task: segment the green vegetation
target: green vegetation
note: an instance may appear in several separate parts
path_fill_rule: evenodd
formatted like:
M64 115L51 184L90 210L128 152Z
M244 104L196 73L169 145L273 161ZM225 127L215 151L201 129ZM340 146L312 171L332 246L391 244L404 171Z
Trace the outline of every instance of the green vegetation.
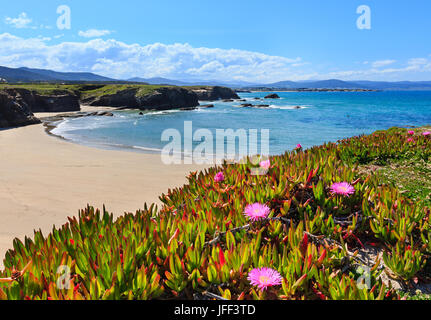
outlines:
M122 91L129 90L136 90L138 96L144 96L152 93L159 88L168 86L152 85L106 85L90 90L85 90L79 89L82 94L82 98L93 97L98 97L106 95L112 95Z
M30 90L42 95L57 94L63 94L66 92L77 95L83 98L96 97L115 94L122 91L133 89L137 91L137 96L144 96L150 94L159 88L164 87L168 87L170 86L152 85L126 84L15 84L17 85L0 84L0 90L17 88Z
M251 173L259 166L250 162L243 164L229 164L190 174L187 185L170 191L160 197L163 203L161 210L152 205L134 214L126 214L116 220L107 211L100 212L89 207L60 228L54 228L47 237L37 230L33 239L14 240L13 249L8 251L4 260L5 270L0 273L0 299L191 299L204 296L215 298L236 299L384 300L401 299L399 292L387 285L380 276L384 273L404 283L429 279L431 244L430 208L405 196L392 184L381 183L381 175L364 171L365 166L390 164L396 161L413 161L427 163L431 155L431 137L417 130L412 134L403 129L392 129L304 150L299 149L271 158L268 172L259 176ZM261 291L248 278L256 268L270 268L281 275L282 280ZM366 262L360 252L365 252L365 247L377 248L382 257L371 263L369 271L365 272ZM72 277L61 277L57 273L59 266L66 266ZM248 218L254 214L263 214L260 220L254 221ZM257 205L262 211L250 210L249 205ZM60 278L70 285L62 290ZM368 284L360 281L366 273Z
M0 84L0 90L7 89L24 89L33 91L38 93L42 95L47 95L66 92L73 93L79 91L80 85L72 85L50 84L16 84L12 85L6 84Z
M374 171L380 175L379 180L382 184L389 184L399 189L401 193L410 199L421 203L426 206L431 207L431 165L428 157L421 157L419 153L415 155L411 155L411 150L407 149L404 150L400 149L391 156L383 158L378 158L371 156L366 165L361 166L362 170L367 173ZM416 130L419 135L427 131L431 131L431 127L424 127ZM388 131L395 133L404 131L398 128L393 128ZM388 141L382 142L387 143Z

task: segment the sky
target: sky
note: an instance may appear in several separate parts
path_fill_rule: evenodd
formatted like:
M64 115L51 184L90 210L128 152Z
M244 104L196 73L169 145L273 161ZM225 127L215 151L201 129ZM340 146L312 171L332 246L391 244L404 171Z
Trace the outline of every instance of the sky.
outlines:
M10 2L0 10L0 65L10 67L46 68L58 71L91 72L119 79L161 77L182 80L205 80L244 81L256 83L268 83L285 80L306 80L327 79L397 81L431 81L431 0L396 1L392 0L229 0L156 0L91 1L75 0L21 0Z

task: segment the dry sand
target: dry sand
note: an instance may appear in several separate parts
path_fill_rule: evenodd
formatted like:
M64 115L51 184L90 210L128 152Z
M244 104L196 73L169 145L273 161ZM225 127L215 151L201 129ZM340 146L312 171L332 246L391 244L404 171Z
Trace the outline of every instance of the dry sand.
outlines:
M75 215L88 204L100 208L105 204L107 209L117 216L127 212L134 212L146 203L159 203L158 197L170 188L179 187L185 184L188 173L204 167L195 165L166 165L162 163L160 155L118 151L103 150L77 145L47 134L42 124L0 131L0 268L7 249L12 248L12 240L17 237L23 239L25 235L33 237L33 230L41 228L46 236L54 225L59 226L67 222L67 217Z

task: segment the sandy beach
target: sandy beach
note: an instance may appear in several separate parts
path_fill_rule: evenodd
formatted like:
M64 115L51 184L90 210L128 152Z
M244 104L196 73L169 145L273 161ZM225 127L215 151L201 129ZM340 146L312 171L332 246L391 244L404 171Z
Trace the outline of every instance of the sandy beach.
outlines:
M0 268L5 252L11 248L13 239L17 237L22 239L26 236L33 236L33 230L41 228L44 234L48 234L54 225L59 226L67 222L67 217L75 215L88 204L100 208L104 206L117 217L125 212L133 212L143 207L144 203L159 203L158 197L170 188L182 186L186 181L187 173L203 168L196 165L166 165L161 162L160 155L95 149L75 144L47 134L43 125L34 125L25 127L0 131L0 155L1 159L0 172ZM38 114L37 116L50 116L50 114Z

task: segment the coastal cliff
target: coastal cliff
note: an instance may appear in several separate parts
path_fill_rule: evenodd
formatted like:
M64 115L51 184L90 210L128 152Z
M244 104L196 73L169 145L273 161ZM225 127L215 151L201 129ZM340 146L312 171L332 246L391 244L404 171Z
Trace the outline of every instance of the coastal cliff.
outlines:
M187 87L144 85L91 85L87 84L65 85L37 84L39 85L18 85L14 87L8 86L0 88L1 99L0 122L0 127L22 126L41 122L33 114L33 112L69 112L80 111L80 103L91 106L119 107L146 110L192 109L199 106L199 101L211 101L223 99L239 99L238 95L231 88L206 86L200 87Z
M26 103L32 112L63 112L78 111L80 110L79 97L74 93L68 90L63 90L43 91L34 90L23 88L9 88L1 90L1 92L12 98L16 97Z
M133 87L116 91L116 92L98 95L98 92L88 93L82 98L82 102L91 106L99 106L122 107L136 108L144 110L149 109L156 109L161 110L179 108L187 108L199 106L198 96L191 91L180 87L164 87L152 88L153 90L149 91L147 90L143 92L141 87Z
M40 120L34 116L31 109L29 105L19 91L15 90L7 90L3 91L0 91L0 127L3 128L28 125L40 123Z
M193 88L192 91L197 94L199 100L202 101L212 101L224 99L240 99L240 98L235 91L231 89L226 87L215 86L213 87L205 87Z

